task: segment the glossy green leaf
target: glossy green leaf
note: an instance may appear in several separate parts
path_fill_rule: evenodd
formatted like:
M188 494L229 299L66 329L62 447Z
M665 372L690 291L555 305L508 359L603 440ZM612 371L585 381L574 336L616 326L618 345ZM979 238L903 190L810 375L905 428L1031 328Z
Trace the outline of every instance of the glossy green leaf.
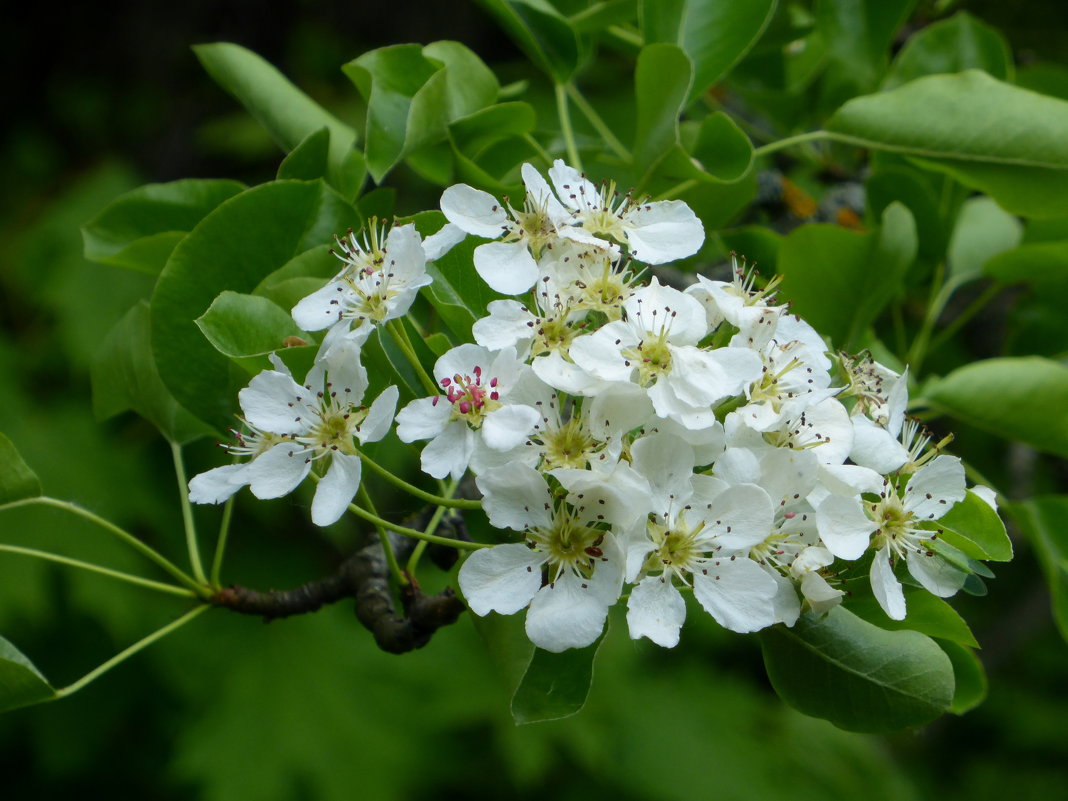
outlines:
M226 91L237 99L268 132L279 146L286 152L294 150L308 137L323 128L329 129L329 167L328 182L348 199L356 195L365 175L362 154L355 149L356 131L326 110L295 86L279 71L258 55L238 45L230 43L213 43L194 47L195 53L210 76Z
M1062 637L1068 641L1068 526L1064 525L1068 517L1068 495L1053 495L1039 497L1010 505L1009 510L1026 534L1033 547L1044 572L1050 593L1053 615Z
M303 333L293 320L289 313L267 298L255 295L238 293L227 290L221 293L195 322L209 342L221 353L232 358L262 355L281 349L287 337L301 337Z
M278 180L312 180L329 177L329 147L330 133L329 128L324 127L307 136L294 148L288 153L279 166L276 176Z
M511 706L512 715L517 725L554 720L569 717L579 712L585 704L593 678L593 662L605 636L603 632L599 639L586 648L566 650L558 654L536 648L524 675L513 696Z
M246 187L237 181L188 179L160 184L149 184L125 193L113 201L82 228L85 257L93 261L153 274L160 271L175 246L200 220L221 203L242 191Z
M689 58L682 49L672 44L652 44L644 46L638 58L635 75L635 107L637 124L633 152L635 169L640 176L647 176L666 155L676 146L679 140L679 116L685 104L692 81L693 68Z
M939 640L938 644L950 659L953 668L955 683L953 700L948 710L953 714L961 715L975 708L985 700L988 689L987 677L982 664L972 649L958 643Z
M569 16L568 21L571 27L580 34L598 32L615 25L626 25L635 21L637 14L637 0L599 0L590 4L584 9Z
M499 88L495 76L468 48L455 42L437 42L425 47L413 44L384 47L365 53L342 68L367 102L366 163L372 176L377 183L402 160L445 138L447 123L468 115L494 102Z
M891 89L922 76L944 73L955 73L970 69L980 69L1000 80L1012 80L1013 70L1011 50L1000 32L962 10L948 19L940 21L923 28L910 37L896 57L882 83L882 89Z
M456 120L449 125L449 132L453 143L460 152L475 157L489 145L506 137L521 136L533 132L536 122L536 117L533 107L527 103L515 101L493 105Z
M904 587L907 613L906 620L896 620L889 618L872 593L868 581L864 579L861 586L848 597L844 604L849 611L866 621L886 630L912 630L928 636L972 647L980 647L974 635L965 621L949 603L924 589L915 587Z
M93 412L100 419L105 419L130 409L155 425L166 439L177 444L182 444L213 433L211 428L200 421L178 404L161 380L151 347L150 307L146 301L139 301L111 330L99 348L91 370Z
M867 203L869 212L873 219L878 219L888 205L896 201L901 203L909 209L916 223L919 256L933 262L941 261L945 256L948 238L947 227L943 223L938 196L929 183L930 174L908 165L895 165L886 167L878 167L866 183Z
M969 187L986 192L1008 211L1026 216L1053 217L1068 215L1068 136L1068 102L1041 95L1001 82L975 69L956 75L939 75L920 78L891 91L855 98L840 108L825 125L835 139L862 147L888 150L908 155L925 167L947 173Z
M968 199L961 207L949 244L947 259L950 280L959 285L982 276L985 264L992 258L1019 245L1024 228L1017 218L1005 211L987 196Z
M941 538L970 558L979 560L1010 561L1013 557L1013 548L1002 520L994 509L973 492L969 491L963 501L957 503L936 523L943 531Z
M37 476L21 457L11 440L5 435L0 432L0 505L38 496L42 494L40 482Z
M845 730L863 732L887 732L922 725L945 713L953 700L954 680L950 660L932 639L915 631L888 631L867 622L839 606L821 619L809 614L803 615L792 629L778 624L760 634L765 664L773 688L785 702L807 715L824 718Z
M0 713L50 700L55 697L56 693L53 687L29 660L5 638L0 637Z
M227 202L205 218L176 249L161 275L152 298L152 342L161 378L179 403L202 419L222 428L230 423L236 397L229 380L229 360L213 348L194 323L223 290L251 293L265 277L303 253L332 241L332 235L361 224L352 206L322 182L274 182L250 189Z
M727 75L735 64L742 59L764 32L776 9L776 0L752 0L740 3L723 0L644 0L640 4L640 22L645 44L664 43L679 45L693 62L694 78L687 100L693 100Z
M690 179L714 183L732 183L738 181L748 174L753 161L753 147L748 137L727 114L717 111L707 116L699 123L683 123L679 131L681 147L677 146L671 149L658 170L660 177L677 180Z
M535 649L525 632L525 616L521 614L507 615L490 613L484 616L471 615L471 619L488 653L505 690L509 698L513 697L529 666Z
M936 409L1004 438L1024 442L1041 451L1068 457L1068 416L1064 413L1068 405L1068 367L1054 361L1038 357L988 359L968 364L925 386L923 400Z
M917 242L915 223L909 210L899 203L893 203L884 210L881 229L870 233L859 233L837 226L821 224L800 226L782 241L778 256L778 270L783 276L781 295L793 304L793 309L823 334L830 337L834 346L849 349L857 345L870 325L901 290L905 275L916 254Z
M546 0L478 0L479 4L489 12L536 66L559 83L566 82L578 68L580 54L578 37L568 21Z
M1058 242L1039 242L1023 245L995 256L985 263L984 271L987 275L1004 283L1024 282L1036 285L1047 285L1051 283L1063 285L1068 277L1068 240Z
M826 69L823 90L833 105L853 95L874 89L888 65L890 48L897 31L906 20L917 0L822 0L815 7L816 30L825 48Z

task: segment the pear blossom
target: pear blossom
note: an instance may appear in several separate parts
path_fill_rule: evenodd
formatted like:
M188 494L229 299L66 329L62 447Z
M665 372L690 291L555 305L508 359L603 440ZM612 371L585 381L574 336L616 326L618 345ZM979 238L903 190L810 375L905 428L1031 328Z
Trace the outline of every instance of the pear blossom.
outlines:
M388 434L399 394L395 385L384 389L369 408L359 405L367 385L336 387L325 379L322 369L314 367L301 387L280 359L273 357L274 369L261 372L238 395L249 434L234 432L238 443L229 452L252 458L248 462L216 468L195 476L189 483L189 500L194 503L221 503L247 484L256 497L265 499L285 496L299 485L318 463L330 463L318 485L312 503L312 521L319 526L331 525L341 517L359 487L363 467L354 443L376 442Z

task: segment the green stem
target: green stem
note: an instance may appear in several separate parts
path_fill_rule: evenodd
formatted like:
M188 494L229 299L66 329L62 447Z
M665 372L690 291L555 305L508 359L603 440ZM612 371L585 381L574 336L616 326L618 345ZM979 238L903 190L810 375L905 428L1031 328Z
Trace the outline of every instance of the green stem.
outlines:
M554 86L558 114L560 119L561 131L564 138L570 165L581 173L583 170L572 127L565 84L558 83Z
M211 587L220 587L221 570L229 534L229 529L232 516L233 504L233 496L224 505L222 518L212 564L210 581Z
M931 297L928 303L926 312L920 328L906 356L906 363L910 365L918 376L922 365L928 351L932 332L947 302L959 285L952 280L943 283L945 268L944 263L940 263L936 269L931 291Z
M421 540L416 546L411 554L407 564L407 571L409 575L414 575L419 561L428 544L425 540ZM423 533L431 534L436 530L444 514L445 510L444 506L439 505L425 528ZM448 489L446 495L451 496L458 486L458 481L453 480Z
M553 163L553 158L536 139L530 134L524 134L522 138L530 145L544 162L550 167Z
M56 691L54 699L62 698L73 694L121 663L168 634L181 627L212 607L208 603L195 608L171 623L161 628L129 647L73 683Z
M463 550L477 550L488 546L484 544L451 539L434 535L418 530L398 525L382 518L354 504L349 504L349 510L363 519L374 524L395 532L434 544L439 544Z
M207 584L207 578L204 572L201 560L191 505L188 496L188 485L181 448L178 444L172 442L171 447L173 460L178 483L187 548L193 575L197 582L201 584Z
M106 530L156 564L180 582L194 591L198 597L207 598L212 594L206 586L199 584L160 553L118 526L88 510L69 502L45 496L39 496L13 502L0 506L0 510L30 505L39 504L63 510L87 520Z
M569 82L566 86L567 94L605 142L622 160L629 162L632 157L630 152L614 134L594 108L575 85Z
M819 130L789 137L755 148L753 152L753 158L767 155L799 144L803 144L815 141L830 139L833 135L827 131Z
M387 532L382 525L375 523L379 538L386 560L395 579L400 586L405 586L410 583L401 570ZM361 501L369 513L377 517L377 513L374 503L362 482L358 490Z
M186 597L197 597L192 590L147 579L87 562L40 550L11 545L0 544L0 552L5 552L34 557L42 559L104 575L161 592Z
M950 338L991 300L1000 293L1003 287L996 282L986 287L982 293L978 296L956 317L931 340L930 350L935 350Z
M357 453L366 465L390 482L416 497L429 503L445 507L465 509L482 509L481 501L476 500L454 499L435 495L407 482L380 465L370 457L357 449Z
M397 320L391 320L385 325L396 343L415 370L428 393L433 394L438 394L438 388L431 377L426 373L425 369L415 353L414 348L406 332Z

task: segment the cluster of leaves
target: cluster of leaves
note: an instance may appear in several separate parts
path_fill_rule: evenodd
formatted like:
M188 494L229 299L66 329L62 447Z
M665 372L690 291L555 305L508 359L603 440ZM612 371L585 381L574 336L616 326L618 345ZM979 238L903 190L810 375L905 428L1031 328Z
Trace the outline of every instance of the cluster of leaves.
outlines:
M693 263L709 263L734 248L757 258L764 272L784 275L781 293L838 348L868 348L888 365L910 364L917 384L913 409L929 420L944 414L965 428L962 456L1011 502L1004 507L1043 561L1059 626L1068 635L1068 540L1059 526L1068 502L1044 477L1022 489L1000 464L1004 440L1056 457L1068 457L1068 371L1063 364L1065 275L1068 270L1068 102L1029 90L1000 34L964 13L923 27L891 57L891 47L915 3L821 2L812 13L767 0L753 3L484 1L537 70L506 86L473 52L455 41L391 46L365 53L343 67L364 103L365 122L359 130L312 100L261 58L233 44L203 45L196 53L213 78L247 107L286 152L275 180L251 188L229 180L189 180L143 187L121 196L85 226L86 257L153 277L152 296L135 304L102 344L94 368L94 409L104 418L132 408L178 447L226 429L235 410L236 392L287 337L301 336L286 311L336 270L327 245L334 233L416 208L387 188L394 175L413 173L434 187L461 181L498 194L519 194L518 165L565 153L591 174L648 195L685 198L714 234ZM764 636L765 663L776 690L793 706L855 731L892 730L974 707L986 691L975 638L951 606L918 593L910 594L908 631L900 631L859 588L841 610ZM580 654L536 654L500 621L487 619L484 637L514 680L513 714L523 722L569 715L585 703L596 646ZM427 336L413 338L424 363L468 336L492 295L473 275L470 243L443 258L413 315ZM2 641L0 683L6 708L55 697L56 692L20 652ZM15 504L41 495L37 481L6 438L0 463L0 504ZM421 394L416 378L388 341L370 343L371 393L395 371L410 397ZM1012 552L996 531L958 544L972 559L1007 560ZM979 314L999 321L1009 336L992 346L965 338ZM834 206L836 188L862 182L866 200L850 216ZM299 375L315 350L309 346L288 348L283 356ZM432 231L441 218L429 213L417 219Z

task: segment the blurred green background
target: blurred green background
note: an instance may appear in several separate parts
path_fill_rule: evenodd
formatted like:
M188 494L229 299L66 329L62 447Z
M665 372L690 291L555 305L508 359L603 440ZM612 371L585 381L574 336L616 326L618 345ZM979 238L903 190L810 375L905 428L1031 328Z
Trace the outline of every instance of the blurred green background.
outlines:
M691 615L680 647L670 652L627 638L624 620L616 619L600 656L589 706L576 719L517 728L512 724L505 692L467 616L419 652L397 657L378 652L345 605L270 625L217 610L64 702L22 710L0 717L0 797L53 799L89 790L142 799L478 799L551 797L565 799L1050 799L1068 796L1068 703L1065 647L1051 621L1047 593L1026 541L1016 537L1017 559L999 568L986 598L961 597L954 602L976 632L990 680L990 698L975 711L885 739L849 734L785 708L767 684L756 639L722 632L703 615ZM88 263L82 258L79 227L115 196L143 183L190 177L234 177L252 183L271 179L281 156L258 126L203 74L189 45L226 39L261 53L322 104L353 120L356 96L338 66L369 48L408 41L462 40L505 77L518 52L475 3L273 3L192 1L169 7L133 2L25 8L33 23L4 26L0 35L9 95L0 149L7 190L0 198L0 423L53 496L74 500L128 527L168 554L181 554L182 534L169 449L148 424L129 416L97 424L91 412L88 375L97 344L132 303L151 292L151 277ZM58 684L67 683L181 611L181 603L6 554L0 556L0 630ZM329 572L356 534L340 526L323 534L307 525L304 496L257 504L240 495L227 580L263 588L292 586ZM1068 58L1068 22L1061 2L958 4L1006 33L1019 61ZM5 513L0 520L3 541L48 548L130 570L137 562L94 529L44 510ZM1065 486L1065 466L1016 446L1011 452L1015 495ZM405 207L433 206L437 193L410 174L398 174ZM218 464L213 444L204 440L187 449L190 473ZM218 510L198 511L211 532Z

